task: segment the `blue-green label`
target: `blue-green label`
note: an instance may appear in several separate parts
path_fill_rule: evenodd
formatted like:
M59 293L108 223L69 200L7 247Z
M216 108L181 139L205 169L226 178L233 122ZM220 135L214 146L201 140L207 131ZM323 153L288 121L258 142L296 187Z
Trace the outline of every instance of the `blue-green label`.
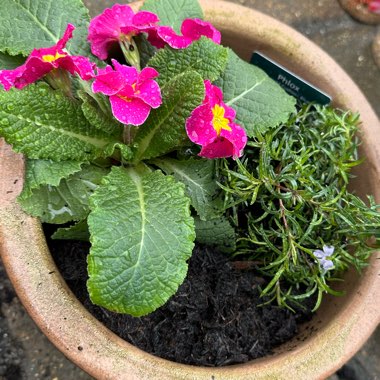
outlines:
M255 65L262 69L270 77L278 83L291 95L306 103L315 102L323 105L328 105L331 101L331 97L308 82L299 77L284 67L273 61L264 55L258 52L254 52L251 58L250 63Z

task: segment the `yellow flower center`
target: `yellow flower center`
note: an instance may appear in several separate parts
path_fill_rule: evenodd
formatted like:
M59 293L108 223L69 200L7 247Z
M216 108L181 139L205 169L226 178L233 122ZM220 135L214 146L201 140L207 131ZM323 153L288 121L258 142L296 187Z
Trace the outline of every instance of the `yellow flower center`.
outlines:
M55 55L44 55L42 56L42 60L45 62L52 62L60 58L62 58L66 56L66 54L61 54L58 52L57 51Z
M118 95L117 95L118 97L127 102L129 102L133 100L133 99L126 96ZM137 83L134 83L131 85L133 89L135 94L137 95L141 93L140 92L138 89L136 92L136 87Z
M137 95L140 94L140 90L136 90L136 87L137 83L134 83L131 85L133 89L135 94Z
M132 38L136 35L136 32L131 32L127 34L121 33L120 32L119 39L122 42L126 42L131 43Z
M213 127L217 133L218 137L220 134L222 129L223 130L231 131L231 127L228 125L229 121L228 119L224 117L225 111L225 109L216 104L213 108L212 111L213 115L213 119L212 121Z
M119 98L126 102L130 102L134 99L125 96L117 95Z

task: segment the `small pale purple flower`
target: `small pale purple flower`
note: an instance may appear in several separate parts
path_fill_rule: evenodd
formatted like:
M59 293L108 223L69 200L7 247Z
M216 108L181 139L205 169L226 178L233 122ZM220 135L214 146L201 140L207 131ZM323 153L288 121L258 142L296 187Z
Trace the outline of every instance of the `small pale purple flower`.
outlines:
M328 258L330 258L333 254L334 252L334 248L335 247L331 246L324 245L322 250L317 250L313 251L313 254L319 263L321 267L324 271L327 271L334 268L334 264L332 260Z

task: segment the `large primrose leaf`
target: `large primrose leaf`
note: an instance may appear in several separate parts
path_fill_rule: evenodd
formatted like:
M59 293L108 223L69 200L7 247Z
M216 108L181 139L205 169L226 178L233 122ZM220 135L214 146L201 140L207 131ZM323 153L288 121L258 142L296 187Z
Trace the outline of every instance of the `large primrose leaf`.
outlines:
M154 67L160 74L157 80L161 85L167 82L175 76L189 70L193 70L200 74L203 79L207 79L213 82L218 79L221 73L226 67L228 55L228 49L216 44L211 40L203 36L200 40L193 42L187 49L174 49L169 46L159 50L155 56L149 62L149 66Z
M37 48L53 46L63 35L68 23L73 24L76 28L73 39L66 46L68 52L72 55L90 55L90 50L86 38L89 19L88 11L80 0L2 0L0 3L0 51L8 53L11 55L28 55L33 48Z
M18 201L26 212L31 215L40 218L42 222L60 224L72 221L80 221L87 217L89 210L89 203L88 198L94 192L101 180L108 172L108 170L91 165L85 165L82 170L62 179L57 184L57 176L53 175L49 177L45 174L40 174L40 186L36 187L34 182L33 187L27 186L25 190L18 196ZM36 170L36 165L46 168L45 164L39 165L38 163L32 165L32 169L28 164L27 179L32 175L31 172ZM58 169L58 163L54 163L52 168L56 168L61 173L68 172L68 168L62 169Z
M69 99L60 92L52 90L44 82L35 85L31 85L21 90L12 89L8 92L0 91L0 136L4 137L8 143L12 145L15 151L26 154L29 158L36 159L70 160L83 161L106 155L105 151L112 151L111 147L118 142L106 133L90 125L82 112L80 105Z
M184 186L176 182L173 177L164 175L160 172L139 171L132 168L113 167L112 171L103 181L91 198L91 210L88 220L92 246L88 260L89 279L87 284L92 302L114 311L139 316L147 314L164 304L175 292L186 276L187 270L186 260L191 256L195 236L194 223L189 210L189 200L184 194Z
M22 55L11 56L5 53L0 53L0 70L6 69L7 70L11 70L23 64L25 60L25 59Z
M107 109L103 110L100 108L98 103L89 95L85 91L79 90L78 93L79 96L83 102L81 105L82 111L84 115L91 125L98 129L107 133L112 136L118 139L122 137L123 130L123 126L112 116L111 111L107 112ZM92 94L98 97L103 96L102 94Z
M201 8L197 0L145 0L142 8L140 9L152 12L157 14L160 19L159 25L171 26L175 31L179 33L181 24L184 19L189 18L196 18L203 19L203 13Z
M215 160L199 159L193 158L186 160L178 160L170 158L154 159L152 163L158 166L168 175L174 175L175 178L185 184L186 194L191 198L191 204L197 212L200 218L204 220L209 219L221 214L223 210L223 203L219 197L220 189L215 180Z
M134 142L136 143L137 149L135 156L136 161L143 159L153 158L167 153L190 142L186 134L185 125L186 120L194 109L201 103L204 97L204 86L202 77L197 73L193 71L187 71L175 77L161 88L163 103L158 109L152 110L150 115L144 125L139 128L135 137Z
M198 218L195 218L196 239L198 243L207 245L215 248L221 252L226 253L233 253L236 249L236 235L234 229L229 222L225 217L217 218L205 221Z
M150 59L156 54L157 50L157 49L150 44L150 42L148 42L147 37L145 34L142 33L137 35L134 38L139 52L140 58L140 63L142 68L146 67L147 66Z
M88 242L90 237L88 229L87 220L83 220L69 227L62 228L58 228L51 237L52 239L59 240L77 240L84 241Z
M27 159L26 164L25 180L22 193L22 198L31 195L32 191L44 185L58 186L62 178L66 178L72 174L80 171L83 163L75 161L66 161L58 162L50 160L39 160Z
M257 131L263 133L267 130L287 121L291 113L295 112L295 98L289 95L274 81L270 78L260 69L242 60L231 50L229 50L229 57L226 69L219 80L215 84L221 88L224 94L224 102L236 110L236 122L242 125L245 129L248 136L254 137Z

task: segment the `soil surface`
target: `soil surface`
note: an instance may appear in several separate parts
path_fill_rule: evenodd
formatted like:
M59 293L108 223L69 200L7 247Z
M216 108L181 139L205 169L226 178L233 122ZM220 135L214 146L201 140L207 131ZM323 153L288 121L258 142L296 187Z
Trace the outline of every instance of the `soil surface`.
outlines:
M236 270L226 256L203 247L196 247L190 260L187 278L178 291L165 305L149 315L139 318L118 314L93 305L89 299L86 287L86 258L89 248L88 243L69 241L49 241L49 246L58 267L69 286L78 298L93 315L119 336L143 350L160 357L181 363L208 366L219 366L240 363L270 354L272 348L292 338L297 332L297 324L311 317L312 303L295 314L275 305L262 305L265 299L261 298L259 288L265 282L252 270Z

